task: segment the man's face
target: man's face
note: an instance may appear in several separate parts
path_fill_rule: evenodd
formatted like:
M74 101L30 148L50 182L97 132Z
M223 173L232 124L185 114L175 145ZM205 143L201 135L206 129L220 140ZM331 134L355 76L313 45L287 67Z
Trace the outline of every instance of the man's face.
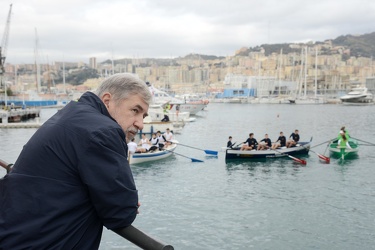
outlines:
M147 114L149 106L139 95L134 95L125 100L123 100L118 103L115 102L111 94L107 93L103 95L102 100L106 106L111 117L114 118L121 127L125 133L127 142L128 142L135 137L139 130L143 130L143 119L149 114Z

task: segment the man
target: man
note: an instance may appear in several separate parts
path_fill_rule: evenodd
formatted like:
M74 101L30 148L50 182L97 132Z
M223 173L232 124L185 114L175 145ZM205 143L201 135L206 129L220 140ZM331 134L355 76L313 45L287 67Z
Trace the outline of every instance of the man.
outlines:
M289 148L295 146L298 142L300 138L299 133L300 132L296 129L294 132L294 133L291 134L288 141L286 143L286 147Z
M147 138L145 133L142 133L142 137L139 142L137 146L141 146L142 147L138 148L139 152L143 153L148 152L151 146L151 143L149 139Z
M137 152L140 152L140 150L138 150L138 146L135 142L135 140L133 137L130 142L127 144L128 148L129 154L133 154Z
M241 151L246 150L252 150L257 148L258 141L257 143L257 141L254 137L253 139L254 135L255 134L251 133L250 132L249 137L244 143L241 147L240 149Z
M167 128L165 133L164 134L165 142L165 146L171 145L173 143L171 142L173 139L173 133L169 130L171 129Z
M230 136L228 137L227 148L232 148L234 144L232 142L232 136Z
M126 142L131 140L143 126L143 119L147 114L152 97L144 82L128 74L116 74L104 80L95 93L87 92L76 102L72 101L40 127L24 147L11 172L0 180L0 249L99 249L103 226L111 230L117 230L131 225L136 216L139 205L137 191L127 159L128 148Z
M265 138L263 139L259 142L257 150L265 150L270 148L271 146L272 148L272 143L268 136L268 134L265 134Z
M275 143L272 144L272 148L270 149L277 149L277 148L286 146L286 138L283 133L284 132L280 132L279 136Z
M161 134L161 131L157 131L157 136L159 149L160 151L163 147L164 148L166 140L165 136Z

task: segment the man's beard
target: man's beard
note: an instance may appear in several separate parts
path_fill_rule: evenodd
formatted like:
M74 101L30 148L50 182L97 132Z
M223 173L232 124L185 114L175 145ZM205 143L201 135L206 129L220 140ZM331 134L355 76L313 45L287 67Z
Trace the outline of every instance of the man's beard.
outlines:
M126 135L126 143L128 143L135 137L138 132L138 129L137 129L133 127L132 127L128 129L127 129L125 133Z

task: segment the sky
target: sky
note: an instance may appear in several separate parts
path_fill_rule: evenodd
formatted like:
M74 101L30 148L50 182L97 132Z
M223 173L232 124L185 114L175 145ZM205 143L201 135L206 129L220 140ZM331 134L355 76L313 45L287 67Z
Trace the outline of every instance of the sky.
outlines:
M232 56L241 47L253 47L264 44L290 43L314 41L322 41L344 35L359 35L375 32L375 1L371 0L257 0L121 0L0 0L0 39L3 40L10 4L13 4L8 41L6 62L14 64L34 63L36 50L42 63L65 62L88 62L90 57L96 57L98 62L110 59L133 58L170 58L183 57L191 53L221 56Z

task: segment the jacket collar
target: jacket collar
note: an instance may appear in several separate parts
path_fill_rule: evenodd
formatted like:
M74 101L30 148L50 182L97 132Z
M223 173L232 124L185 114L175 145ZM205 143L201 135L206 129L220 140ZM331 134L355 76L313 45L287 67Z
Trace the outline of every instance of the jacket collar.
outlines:
M89 105L93 107L101 113L106 116L110 117L111 119L115 121L116 120L112 118L104 104L98 96L91 92L86 92L79 98L78 102L84 103Z

